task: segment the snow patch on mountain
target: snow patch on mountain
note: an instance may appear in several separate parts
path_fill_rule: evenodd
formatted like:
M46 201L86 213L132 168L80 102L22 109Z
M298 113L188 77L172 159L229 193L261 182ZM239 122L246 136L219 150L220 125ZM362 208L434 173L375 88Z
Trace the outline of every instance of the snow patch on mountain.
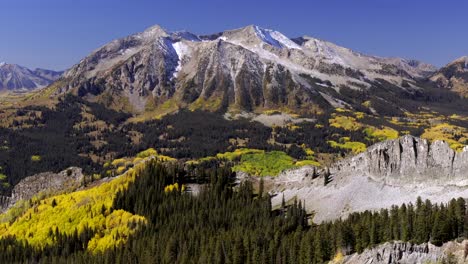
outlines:
M339 53L337 49L332 49L330 46L326 45L325 46L323 42L316 40L314 40L315 44L316 45L318 50L317 50L319 54L323 56L329 63L333 64L338 64L343 66L350 67L350 66L343 58L342 54Z
M239 46L252 52L258 56L263 60L265 66L270 62L282 65L292 71L292 73L298 74L302 73L309 74L318 78L324 80L330 81L335 87L341 85L347 85L351 87L353 86L348 83L349 78L345 76L334 75L322 73L317 70L305 68L303 65L296 63L284 57L280 57L277 55L257 44L255 45L247 45L238 40L228 38L223 36L217 39ZM357 83L366 87L370 86L361 80L353 79L354 83Z
M180 42L172 43L172 46L176 53L178 58L178 63L173 74L173 78L177 78L177 76L179 72L182 68L182 62L185 56L187 56L189 53L189 47L185 44L183 42L179 41Z
M286 47L292 49L301 49L301 47L285 36L279 32L268 29L264 29L257 26L254 26L255 32L257 36L265 42L273 46L280 48Z

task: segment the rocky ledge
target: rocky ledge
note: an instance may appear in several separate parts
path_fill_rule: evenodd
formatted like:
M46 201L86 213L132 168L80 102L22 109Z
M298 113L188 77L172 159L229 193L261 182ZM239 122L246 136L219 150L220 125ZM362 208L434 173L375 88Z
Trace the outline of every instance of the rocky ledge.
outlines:
M405 136L398 139L381 142L370 147L364 152L355 156L339 161L329 167L320 170L310 167L287 171L274 178L265 178L265 185L273 196L272 201L272 206L278 206L284 197L286 201L297 198L304 201L307 210L315 213L314 222L345 217L350 213L368 210L376 210L406 203L415 202L418 197L436 202L447 202L451 199L460 197L468 198L468 147L460 152L453 151L446 142L436 141L431 143L426 140L410 136Z
M346 256L338 263L347 264L361 264L365 263L380 264L427 263L466 263L466 251L467 241L463 241L462 243L452 242L448 242L441 247L437 247L429 243L418 245L407 242L397 242L385 243L374 248L365 250L363 253Z
M353 175L359 175L366 176L379 181L384 181L389 184L402 184L419 183L422 181L443 184L468 185L468 146L461 152L457 152L450 148L446 142L442 141L436 141L431 144L427 140L407 135L395 140L391 140L378 143L370 147L365 152L355 156L338 162L331 166L329 170L332 175L347 177Z
M10 197L4 196L0 196L0 211L4 211L20 200L26 200L30 199L36 195L43 193L44 195L56 193L76 188L81 185L84 176L81 168L72 167L58 173L46 172L27 177L18 183L14 188Z

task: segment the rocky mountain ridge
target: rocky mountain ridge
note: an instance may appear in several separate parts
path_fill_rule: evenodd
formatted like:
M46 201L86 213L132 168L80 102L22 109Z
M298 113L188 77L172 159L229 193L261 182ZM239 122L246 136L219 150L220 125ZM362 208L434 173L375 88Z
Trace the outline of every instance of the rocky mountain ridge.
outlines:
M28 91L39 88L45 87L49 85L56 80L61 76L62 72L60 72L37 68L39 69L31 70L22 66L14 64L0 63L0 91L4 90L11 91Z
M70 69L64 75L64 82L57 91L58 94L71 91L91 101L99 102L114 108L133 112L154 111L173 111L180 107L194 107L212 111L221 110L236 110L254 111L260 109L285 108L300 112L316 113L328 108L353 105L353 97L344 94L343 90L367 91L371 89L381 89L387 92L386 85L409 95L425 90L420 80L436 70L434 66L416 61L397 58L383 58L365 55L331 43L309 37L290 39L279 32L252 25L242 28L205 36L200 36L187 32L169 32L158 26L152 27L143 32L110 42L92 53ZM388 99L375 97L379 102L390 103Z
M464 97L468 97L468 56L463 57L459 58L440 69L429 78L436 83L441 88L451 90L459 94Z

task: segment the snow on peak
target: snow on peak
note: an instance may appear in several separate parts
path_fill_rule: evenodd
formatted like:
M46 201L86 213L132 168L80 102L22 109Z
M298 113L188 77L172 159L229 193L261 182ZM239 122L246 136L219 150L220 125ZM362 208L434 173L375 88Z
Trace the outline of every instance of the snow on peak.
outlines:
M0 67L6 65L6 62L0 62Z
M295 49L301 49L301 47L281 33L280 32L268 29L264 29L257 26L254 26L255 34L263 41L271 45L276 47L281 48L285 47Z
M463 62L464 62L464 69L468 69L468 56L464 56L459 59L460 60Z
M468 69L468 56L463 56L461 57L460 57L453 61L447 64L447 66L450 66L456 64L463 64L461 65L465 68L463 69Z

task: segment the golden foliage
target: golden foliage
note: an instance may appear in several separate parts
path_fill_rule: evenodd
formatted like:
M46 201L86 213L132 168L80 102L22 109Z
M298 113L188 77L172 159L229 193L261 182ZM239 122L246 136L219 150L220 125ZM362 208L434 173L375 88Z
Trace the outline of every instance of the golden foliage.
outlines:
M468 139L468 132L466 128L461 127L453 125L447 123L443 123L427 128L421 136L421 138L427 139L431 141L440 140L444 140L449 144L451 148L457 151L461 151L465 146L468 142L467 137Z
M384 127L380 129L375 127L370 126L366 128L365 127L364 131L367 135L369 137L378 141L382 141L386 140L395 139L399 137L399 132L394 129L388 127Z
M41 156L37 155L33 155L32 157L31 155L31 161L36 162L42 161L40 160L42 159Z
M167 193L173 192L175 191L180 192L178 191L183 192L184 192L186 188L183 184L179 187L179 184L178 183L174 183L174 184L169 185L165 187L164 192Z
M147 222L144 217L120 210L116 210L109 214L108 209L103 212L103 208L111 208L114 198L118 191L127 188L129 183L135 180L136 174L133 168L122 176L92 188L82 190L66 194L58 195L35 201L31 204L21 202L4 214L0 215L2 219L10 221L0 224L0 237L14 235L19 241L25 240L31 245L39 248L55 243L50 231L57 229L62 233L70 235L76 230L80 232L86 227L97 230L96 236L91 239L88 245L88 251L98 252L125 242L128 237L135 232L138 227ZM135 169L139 170L143 163Z
M143 159L151 156L156 156L158 154L156 150L153 148L149 148L149 149L142 151L141 152L137 154L137 158L139 158Z
M349 141L349 138L345 137L343 138L341 138L340 143L339 143L335 141L327 141L327 142L330 146L334 148L338 148L343 149L350 150L355 154L363 152L366 150L366 146L365 144L361 142L357 142Z
M341 128L345 130L351 131L355 131L360 129L362 128L362 124L358 122L357 122L356 118L348 116L335 115L335 117L330 119L329 120L330 126L336 127L337 128Z

